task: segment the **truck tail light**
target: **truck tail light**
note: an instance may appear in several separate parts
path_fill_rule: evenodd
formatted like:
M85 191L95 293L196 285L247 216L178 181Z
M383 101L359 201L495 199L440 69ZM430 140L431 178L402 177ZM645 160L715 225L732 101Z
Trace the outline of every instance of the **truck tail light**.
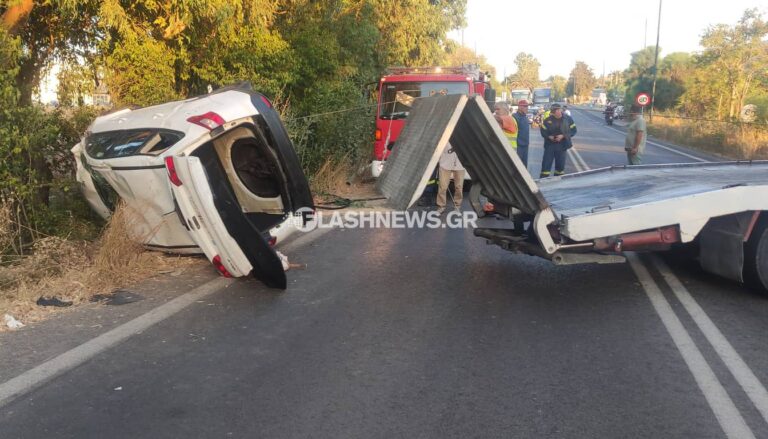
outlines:
M378 141L382 139L382 131L380 128L376 128L375 133L375 140Z
M215 112L208 112L201 115L192 116L187 119L188 122L198 125L209 130L213 130L224 124L225 120Z
M223 276L228 278L232 277L231 275L223 264L220 255L216 255L212 260L213 264L216 268Z
M182 185L182 182L178 176L175 168L175 164L173 156L169 156L164 159L168 174L170 182L178 187Z

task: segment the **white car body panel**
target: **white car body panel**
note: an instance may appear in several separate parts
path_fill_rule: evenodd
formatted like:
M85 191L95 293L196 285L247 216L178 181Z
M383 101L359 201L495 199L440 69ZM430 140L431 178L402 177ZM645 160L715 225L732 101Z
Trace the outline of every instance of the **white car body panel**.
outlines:
M174 161L177 173L183 184L179 186L171 185L181 211L187 221L189 229L189 234L210 260L218 255L231 275L237 277L246 275L251 271L252 266L238 245L228 232L220 217L216 215L211 215L210 212L217 212L210 187L206 179L205 172L197 157L175 157Z

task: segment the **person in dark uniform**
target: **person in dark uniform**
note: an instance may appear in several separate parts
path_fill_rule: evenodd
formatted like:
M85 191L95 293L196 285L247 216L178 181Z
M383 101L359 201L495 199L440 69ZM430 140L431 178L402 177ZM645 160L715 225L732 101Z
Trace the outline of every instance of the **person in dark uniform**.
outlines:
M563 175L566 161L566 151L573 146L571 138L577 133L576 125L570 116L564 115L560 104L556 103L551 106L550 116L544 120L540 129L541 134L544 139L544 152L540 174L540 178L548 177L552 175L551 169L554 161L555 168L554 175L556 176Z

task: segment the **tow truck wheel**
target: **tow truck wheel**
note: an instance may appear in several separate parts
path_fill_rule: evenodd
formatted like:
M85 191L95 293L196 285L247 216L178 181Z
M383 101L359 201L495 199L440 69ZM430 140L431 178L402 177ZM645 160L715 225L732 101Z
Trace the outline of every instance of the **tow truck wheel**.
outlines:
M749 286L763 291L768 295L768 215L763 213L754 228L751 235L744 248L744 275L745 283Z

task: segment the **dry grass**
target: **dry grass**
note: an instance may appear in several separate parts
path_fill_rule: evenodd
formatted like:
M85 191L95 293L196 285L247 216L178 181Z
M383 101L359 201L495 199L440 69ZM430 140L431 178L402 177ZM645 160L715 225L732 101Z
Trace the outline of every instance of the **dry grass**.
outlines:
M759 125L743 125L721 122L682 119L681 118L663 117L654 117L653 123L649 125L649 133L656 137L673 143L687 146L717 154L727 158L743 160L754 159L768 159L768 127Z
M327 158L323 163L315 174L311 177L310 182L313 193L318 194L338 193L343 191L349 179L354 176L354 166L348 158L345 157L341 158Z
M5 202L0 202L0 249L6 248L10 247L13 240L14 240L13 231L13 219L11 206Z
M97 242L71 241L55 237L44 238L35 243L31 256L19 258L17 262L0 268L0 317L6 313L25 323L39 321L56 308L36 306L39 297L55 297L63 301L70 301L75 304L86 303L96 294L109 293L120 287L139 281L160 273L190 265L195 260L145 250L136 240L130 237L131 224L135 222L135 214L124 206L119 206ZM7 329L0 321L0 331Z

